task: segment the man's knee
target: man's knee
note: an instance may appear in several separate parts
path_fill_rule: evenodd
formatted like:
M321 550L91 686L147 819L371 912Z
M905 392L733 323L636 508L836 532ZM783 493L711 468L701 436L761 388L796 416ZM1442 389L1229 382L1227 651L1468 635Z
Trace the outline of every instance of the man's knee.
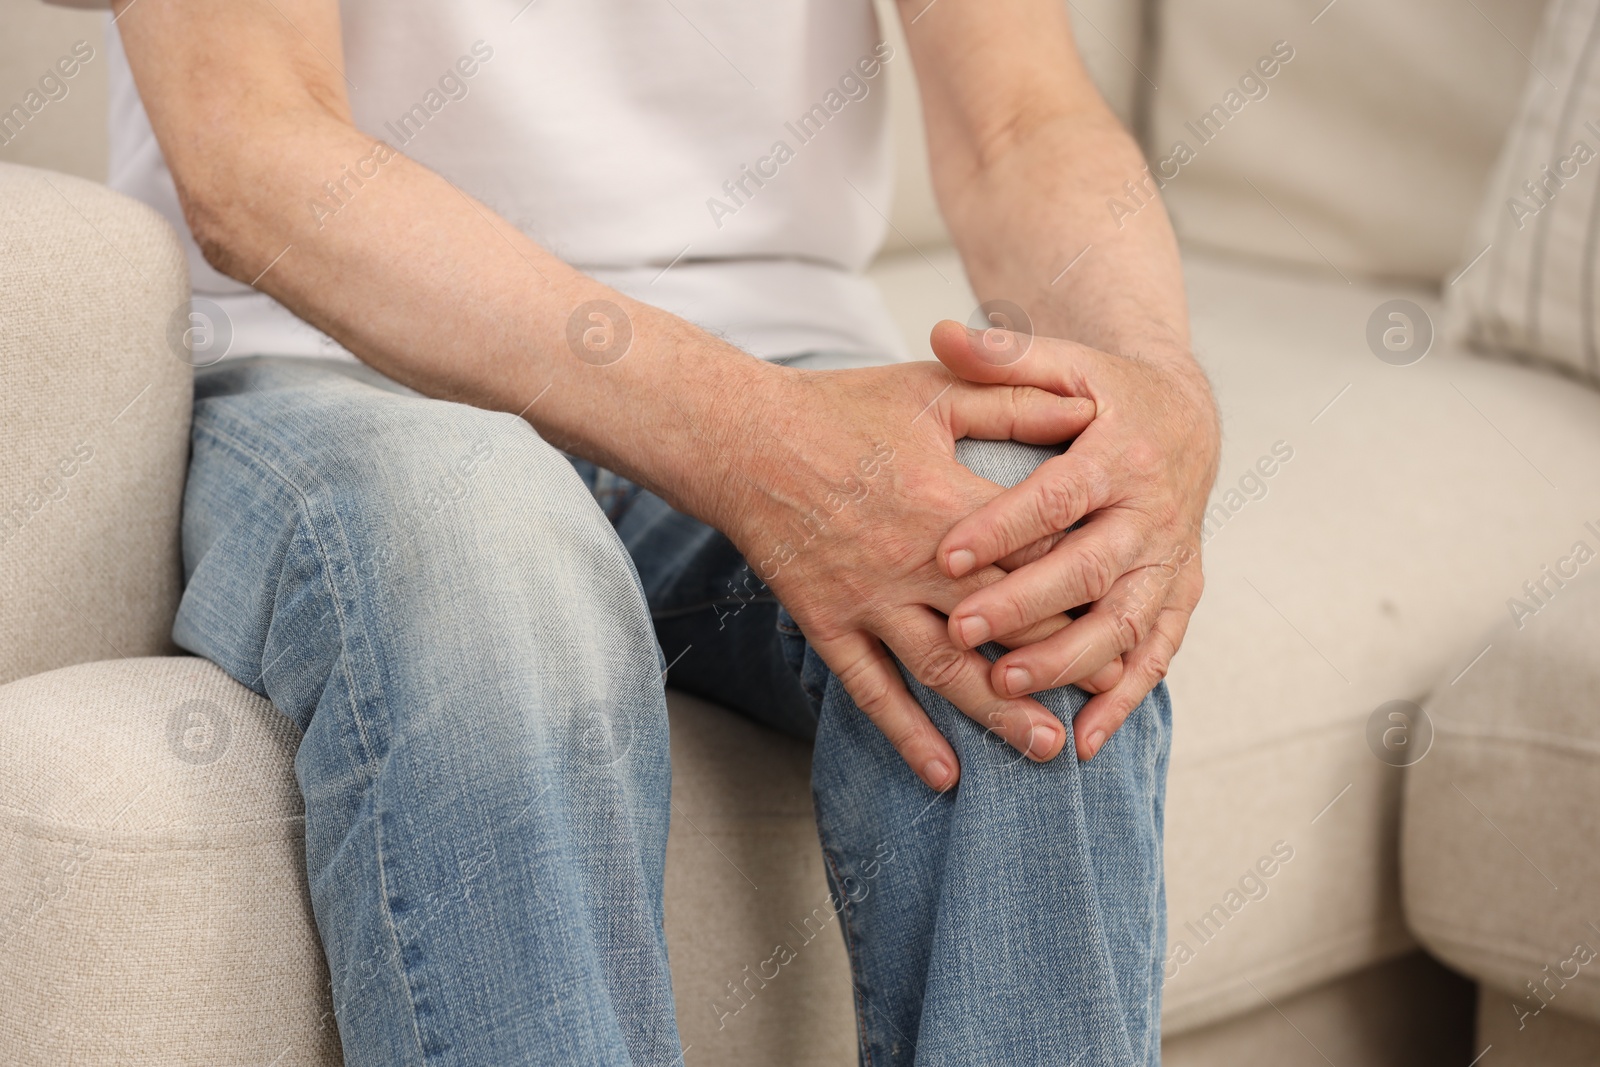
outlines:
M956 441L956 459L976 475L1008 488L1022 481L1045 461L1065 451L1065 446L1042 446L1007 440L995 441L966 438Z
M540 582L576 593L593 584L634 586L628 560L609 523L568 461L525 423L511 415L437 401L412 400L364 425L359 441L339 441L336 455L324 453L318 474L335 507L348 508L369 538L362 563L370 577L427 571L443 566L479 568L498 583Z
M518 418L459 405L420 401L382 421L330 490L354 513L351 550L357 577L354 587L388 644L436 672L496 676L495 686L544 692L536 721L522 722L510 707L499 724L490 710L477 709L473 729L487 738L511 739L528 727L576 761L602 770L625 758L637 739L627 731L644 727L614 709L644 707L660 688L659 654L650 617L629 558L605 516L567 459ZM522 743L507 744L507 757L515 760Z

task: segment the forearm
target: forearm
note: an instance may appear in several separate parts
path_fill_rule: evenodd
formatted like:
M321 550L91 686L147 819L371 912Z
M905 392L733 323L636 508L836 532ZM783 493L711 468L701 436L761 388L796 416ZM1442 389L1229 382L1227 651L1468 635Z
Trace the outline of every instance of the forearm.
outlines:
M1037 333L1073 340L1115 354L1188 361L1189 336L1181 266L1172 229L1136 144L1107 109L1065 111L1021 132L991 159L946 167L935 176L954 237L979 300L1007 299L1026 310ZM1112 200L1132 208L1132 214L1111 211Z
M1187 361L1188 335L1181 269L1171 227L1146 173L1141 151L1098 93L1076 53L1066 5L1054 0L948 0L935 8L916 0L899 0L918 73L935 193L976 292L981 301L1006 300L1026 310L1037 333L1076 341L1110 353ZM1107 203L1115 197L1137 210L1114 217Z
M142 69L159 48L134 38L128 50L189 221L209 261L225 273L269 294L379 370L429 395L522 414L553 442L623 473L704 519L722 521L740 474L735 395L747 396L781 370L750 357L675 316L627 298L562 262L438 175L355 128L342 104L283 91L258 102L249 91L206 102L206 70L185 84L170 72ZM585 358L569 344L569 321L580 304L608 300L625 312L633 334L625 356L611 363L615 349ZM160 32L160 9L135 5L123 23L124 37Z

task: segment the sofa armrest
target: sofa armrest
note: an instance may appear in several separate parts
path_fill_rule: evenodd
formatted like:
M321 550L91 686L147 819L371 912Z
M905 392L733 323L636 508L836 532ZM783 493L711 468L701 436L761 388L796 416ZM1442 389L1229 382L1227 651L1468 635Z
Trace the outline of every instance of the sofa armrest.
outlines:
M186 260L173 231L155 211L93 182L31 168L0 164L0 412L5 444L0 450L0 683L72 663L166 652L180 588L179 519L192 395L192 367L181 356L189 293Z
M227 1064L338 1067L339 1053L329 976L316 932L306 878L303 805L293 768L300 735L293 722L205 659L157 656L80 665L32 676L0 688L0 925L0 1063L17 1067L129 1064L199 1067ZM361 1001L362 985L353 968L354 983L340 987L340 1003Z
M1429 709L1435 733L1431 750L1408 770L1402 828L1402 885L1407 920L1419 940L1442 959L1503 994L1529 1019L1549 1010L1600 1022L1600 856L1593 844L1600 835L1600 581L1588 575L1563 580L1551 572L1574 572L1593 552L1596 535L1584 531L1586 546L1541 571L1537 600L1521 591L1506 622L1484 639L1489 649L1455 684L1443 680Z

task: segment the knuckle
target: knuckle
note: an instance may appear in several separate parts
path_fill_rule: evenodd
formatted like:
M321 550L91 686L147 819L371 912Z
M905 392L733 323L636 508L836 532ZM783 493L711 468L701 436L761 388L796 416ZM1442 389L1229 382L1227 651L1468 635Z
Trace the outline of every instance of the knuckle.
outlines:
M1152 686L1167 676L1175 650L1171 643L1163 639L1153 640L1141 665L1144 673L1149 679Z
M1111 562L1100 550L1086 549L1077 555L1075 577L1078 589L1085 598L1084 602L1091 602L1099 600L1108 594L1115 579L1114 568Z
M1042 481L1034 497L1037 529L1055 531L1064 529L1079 517L1082 497L1076 482L1065 477L1059 476Z
M1149 627L1144 624L1139 612L1132 610L1123 610L1116 613L1114 621L1114 634L1119 652L1127 652L1139 646L1147 635Z
M985 613L995 633L1009 635L1022 630L1041 616L1051 614L1040 601L1043 597L1031 594L1027 588L1010 591Z
M897 752L906 753L915 747L918 740L918 731L910 724L890 730L886 729L882 730L886 739Z
M881 672L872 671L873 664L867 660L858 660L845 668L839 675L840 683L849 694L863 713L870 719L877 719L889 708L891 701L890 687Z
M922 657L921 680L930 687L937 690L949 687L959 679L963 671L964 663L962 655L954 648L946 645L930 647Z
M1014 386L1006 389L1006 398L1007 416L1010 420L1009 424L1014 427L1020 423L1024 416L1028 407L1028 401L1032 400L1031 391L1025 387L1019 387Z

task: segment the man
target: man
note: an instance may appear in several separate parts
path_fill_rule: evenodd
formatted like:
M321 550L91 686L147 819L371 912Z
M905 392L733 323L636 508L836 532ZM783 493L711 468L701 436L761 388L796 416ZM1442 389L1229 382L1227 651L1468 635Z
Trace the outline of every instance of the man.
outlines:
M1170 718L1162 677L1200 592L1198 532L1218 442L1208 388L1190 356L1175 243L1158 201L1110 226L1104 200L1143 173L1139 152L1086 79L1059 0L907 0L908 58L883 45L866 0L507 2L500 0L125 0L114 9L128 67L114 89L113 180L188 226L197 291L225 309L239 354L199 374L183 533L187 586L174 637L262 693L298 724L311 892L348 1064L671 1064L680 1058L661 924L661 879L669 803L663 668L679 685L814 741L818 823L854 970L863 1063L1155 1064L1162 946L1161 809ZM940 201L979 298L1024 309L1038 337L940 324L930 342L941 363L894 363L897 343L860 270L880 242L888 183L881 66L916 61Z

